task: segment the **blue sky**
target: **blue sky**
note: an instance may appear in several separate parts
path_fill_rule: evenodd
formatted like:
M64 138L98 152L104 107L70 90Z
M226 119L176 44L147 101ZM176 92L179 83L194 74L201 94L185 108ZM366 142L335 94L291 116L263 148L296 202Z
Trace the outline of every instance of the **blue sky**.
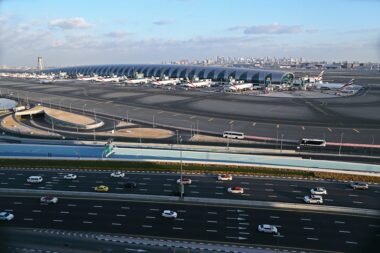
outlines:
M378 12L380 8L380 0L321 0L317 1L307 0L188 0L106 0L102 1L88 0L0 0L0 64L13 66L18 65L35 65L37 56L43 56L47 65L69 65L111 63L159 63L165 61L185 59L201 59L219 56L254 57L274 56L279 57L302 57L311 60L380 62L380 20Z

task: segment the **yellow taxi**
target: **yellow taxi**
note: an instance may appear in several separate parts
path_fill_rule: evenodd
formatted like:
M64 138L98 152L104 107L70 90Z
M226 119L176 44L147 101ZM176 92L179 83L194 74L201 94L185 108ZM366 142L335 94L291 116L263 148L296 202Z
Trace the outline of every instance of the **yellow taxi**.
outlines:
M109 188L109 187L104 185L101 185L94 187L94 190L98 192L108 192Z

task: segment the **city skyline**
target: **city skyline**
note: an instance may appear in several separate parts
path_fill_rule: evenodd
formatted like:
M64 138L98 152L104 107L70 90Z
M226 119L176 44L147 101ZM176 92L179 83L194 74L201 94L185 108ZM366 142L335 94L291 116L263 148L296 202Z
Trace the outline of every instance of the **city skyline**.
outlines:
M119 63L160 63L184 59L195 60L220 56L239 57L286 57L303 58L307 60L380 62L380 26L376 11L380 6L380 2L347 0L335 1L305 1L301 4L297 1L217 1L177 0L155 1L107 1L107 3L95 1L66 1L62 2L28 1L5 1L0 2L0 65L18 66L23 65L35 66L37 56L43 56L47 66Z

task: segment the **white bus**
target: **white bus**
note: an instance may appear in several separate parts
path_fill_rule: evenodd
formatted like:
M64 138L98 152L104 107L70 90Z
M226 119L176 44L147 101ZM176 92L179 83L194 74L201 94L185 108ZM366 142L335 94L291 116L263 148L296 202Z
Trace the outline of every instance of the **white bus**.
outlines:
M299 145L302 146L310 146L321 147L325 147L326 145L326 141L321 139L309 139L303 138L302 140L301 138Z
M223 134L223 138L241 139L244 139L244 133L238 132L228 131L224 131Z

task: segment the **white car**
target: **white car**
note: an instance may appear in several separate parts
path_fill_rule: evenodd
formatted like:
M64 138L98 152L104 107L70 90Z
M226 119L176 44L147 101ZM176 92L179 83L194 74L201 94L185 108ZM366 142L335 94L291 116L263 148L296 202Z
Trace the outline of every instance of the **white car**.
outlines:
M258 230L259 232L270 233L277 234L278 232L278 231L277 227L273 225L263 224L262 225L258 225Z
M310 190L311 194L315 194L320 195L327 194L327 190L323 187L316 187L318 188L314 188Z
M31 176L27 178L27 182L30 183L41 183L43 180L42 176Z
M111 177L115 177L119 178L120 177L124 177L125 175L125 173L120 171L115 172L111 173Z
M73 180L77 178L77 175L73 174L66 174L66 176L65 174L63 178L69 180Z
M239 187L237 186L233 187L228 188L227 192L232 193L239 194L243 194L244 192L244 188Z
M322 196L316 195L309 195L311 196L306 196L304 197L304 201L305 203L316 204L323 204L323 200Z
M223 174L218 176L218 180L223 181L232 181L232 176L227 174Z
M40 202L42 203L49 204L51 203L56 204L58 202L58 198L57 197L49 196L44 196L40 198Z
M171 210L164 210L162 214L162 217L169 218L177 218L177 213Z
M11 213L3 211L4 212L0 212L0 220L5 220L9 221L13 219L14 217L15 216Z
M193 183L192 182L190 178L184 178L183 176L182 180L182 184L184 185ZM181 183L181 179L178 179L177 182L179 185Z

